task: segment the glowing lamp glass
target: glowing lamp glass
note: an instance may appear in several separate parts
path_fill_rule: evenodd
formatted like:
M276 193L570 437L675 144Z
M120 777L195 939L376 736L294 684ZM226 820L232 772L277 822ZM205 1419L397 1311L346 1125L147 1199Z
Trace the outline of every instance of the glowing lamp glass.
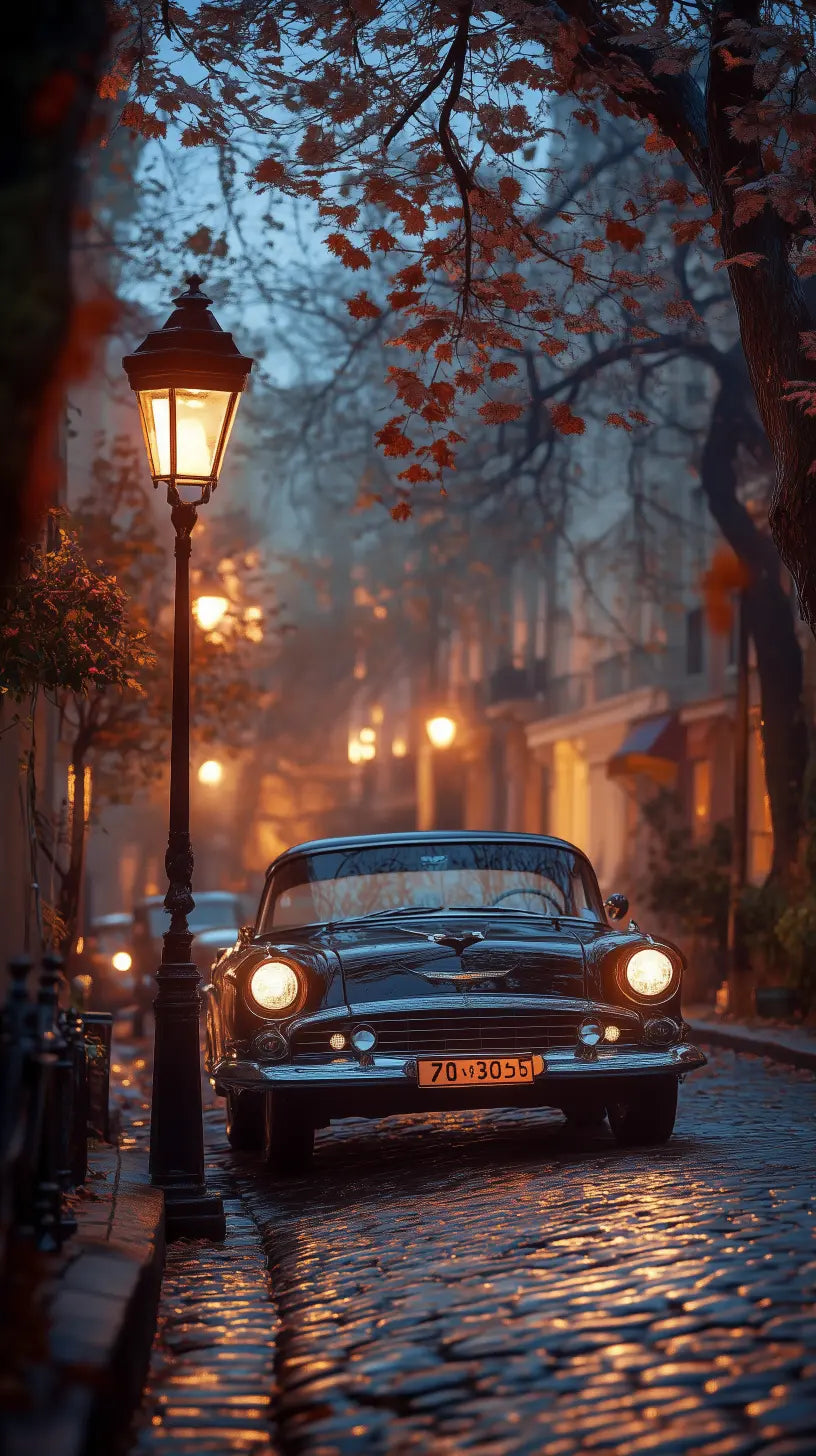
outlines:
M268 1011L281 1012L295 1004L300 994L300 981L295 971L288 963L280 961L270 961L262 964L252 974L249 981L249 990L253 1000L261 1007Z
M614 1043L618 1041L620 1037L620 1029L618 1026L609 1024L604 1028L604 1040L609 1043Z
M112 965L115 970L123 973L129 971L132 965L132 956L126 951L121 951L114 954L111 961Z
M346 1038L343 1033L337 1032L331 1035L329 1039L329 1044L332 1050L340 1051L346 1048L347 1044Z
M235 416L238 393L224 390L169 387L138 390L139 406L152 477L156 480L174 480L179 484L199 485L217 478Z
M215 786L219 784L223 777L223 766L218 760L208 760L200 765L198 772L198 778L200 783L209 786Z
M669 957L662 951L651 948L645 948L635 952L626 965L625 974L627 984L637 995L649 998L659 996L666 992L674 977L674 967Z
M229 601L226 597L218 595L202 595L193 601L193 613L198 624L203 631L212 631L223 619L229 608Z
M443 749L450 747L455 740L457 729L456 720L446 715L438 715L429 719L426 724L427 737L434 748Z

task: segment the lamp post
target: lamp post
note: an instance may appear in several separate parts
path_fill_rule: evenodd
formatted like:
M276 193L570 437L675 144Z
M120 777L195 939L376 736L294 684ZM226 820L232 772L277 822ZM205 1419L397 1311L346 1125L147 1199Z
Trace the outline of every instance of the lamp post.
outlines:
M187 918L194 907L191 887L194 862L190 837L190 647L191 625L189 565L197 507L207 502L215 488L241 394L253 362L240 354L230 334L222 330L209 310L210 300L201 290L202 278L192 275L163 328L153 331L122 363L137 396L153 486L165 485L175 536L175 584L170 777L169 834L165 865L169 884L164 904L170 916L157 977L150 1155L150 1181L164 1190L168 1237L225 1237L222 1197L205 1187L200 1059L200 977L191 957L192 937Z

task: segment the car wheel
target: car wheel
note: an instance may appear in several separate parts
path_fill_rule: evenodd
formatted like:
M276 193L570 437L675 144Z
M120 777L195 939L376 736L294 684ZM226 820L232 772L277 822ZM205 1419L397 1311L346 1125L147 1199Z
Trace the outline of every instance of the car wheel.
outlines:
M264 1118L263 1095L249 1091L237 1092L229 1089L226 1095L226 1133L229 1144L234 1150L257 1150L262 1146L264 1133Z
M611 1128L618 1143L624 1146L644 1146L664 1143L672 1136L676 1115L678 1091L677 1079L672 1077L655 1081L646 1081L640 1094L618 1102L610 1102L608 1112Z
M265 1097L264 1132L264 1158L270 1170L282 1174L293 1174L307 1171L312 1161L315 1131L313 1122L289 1103L274 1096Z

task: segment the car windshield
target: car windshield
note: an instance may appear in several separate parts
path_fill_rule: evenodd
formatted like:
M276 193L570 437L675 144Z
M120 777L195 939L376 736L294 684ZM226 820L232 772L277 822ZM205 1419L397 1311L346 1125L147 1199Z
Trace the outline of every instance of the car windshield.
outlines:
M297 855L283 862L274 873L264 903L261 934L284 927L337 921L425 907L430 911L446 908L519 912L541 916L569 916L601 921L604 915L595 878L583 857L563 847L548 843L503 841L439 842L430 841L370 846Z
M201 894L196 900L195 908L187 917L189 927L194 932L214 928L239 927L242 919L241 905L237 897L227 893ZM162 903L149 907L148 914L151 937L160 937L168 927L169 918Z

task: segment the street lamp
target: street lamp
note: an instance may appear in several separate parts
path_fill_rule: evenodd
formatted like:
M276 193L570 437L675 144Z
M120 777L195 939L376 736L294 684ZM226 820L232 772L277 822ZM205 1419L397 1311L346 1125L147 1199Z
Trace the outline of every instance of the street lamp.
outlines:
M228 611L230 604L228 599L224 595L206 594L193 599L193 614L200 628L205 632L210 632L218 626Z
M445 749L451 747L455 739L457 731L457 721L446 714L440 714L429 718L426 722L426 732L431 745L437 749Z
M165 864L169 885L163 905L170 915L157 980L150 1156L150 1181L164 1190L167 1237L225 1237L225 1222L221 1196L205 1187L200 1059L200 978L192 959L192 937L187 918L194 907L191 887L194 862L189 832L190 642L191 629L189 563L198 506L206 503L215 488L241 394L253 362L240 354L230 334L222 330L209 310L210 300L201 290L202 278L192 275L163 328L153 331L122 364L137 396L153 485L165 484L175 535L175 584L169 830Z

